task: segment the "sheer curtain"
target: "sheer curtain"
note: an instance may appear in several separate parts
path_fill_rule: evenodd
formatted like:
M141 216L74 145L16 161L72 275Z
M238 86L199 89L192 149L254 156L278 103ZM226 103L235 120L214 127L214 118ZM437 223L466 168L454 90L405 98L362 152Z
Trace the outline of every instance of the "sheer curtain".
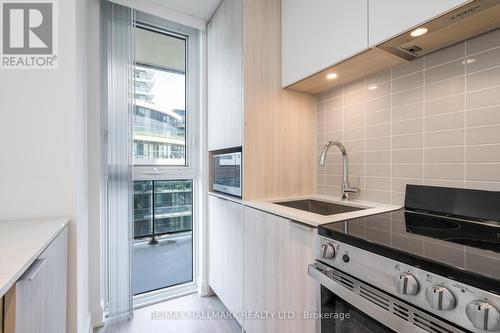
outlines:
M107 128L107 220L106 224L108 281L107 280L108 316L111 319L132 317L131 266L131 256L133 236L132 211L133 207L132 154L132 129L134 66L134 41L133 37L134 13L130 8L108 2L105 4L106 16L105 46L107 65L107 89L104 93L106 100L105 104Z

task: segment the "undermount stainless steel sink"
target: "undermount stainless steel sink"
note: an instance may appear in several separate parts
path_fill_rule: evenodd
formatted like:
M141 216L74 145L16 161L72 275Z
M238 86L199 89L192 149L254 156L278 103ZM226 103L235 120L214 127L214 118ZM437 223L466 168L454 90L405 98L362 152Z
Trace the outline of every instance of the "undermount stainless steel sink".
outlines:
M287 201L277 202L273 202L276 204L309 212L322 215L331 215L350 212L362 210L369 208L367 207L358 207L336 203L330 202L311 199L304 199L300 200Z

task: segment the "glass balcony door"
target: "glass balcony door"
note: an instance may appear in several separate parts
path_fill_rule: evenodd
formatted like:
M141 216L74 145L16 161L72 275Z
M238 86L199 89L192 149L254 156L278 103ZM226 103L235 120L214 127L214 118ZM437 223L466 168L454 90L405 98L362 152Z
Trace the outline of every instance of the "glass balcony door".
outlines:
M134 230L133 269L132 282L134 295L145 293L174 286L193 281L193 197L192 180L143 180L134 182Z
M134 236L132 262L132 286L135 306L139 306L167 299L182 292L195 291L196 259L194 248L196 237L196 192L197 184L196 147L191 143L196 142L198 110L198 32L137 11L137 24L135 28L134 111L132 116L134 169Z

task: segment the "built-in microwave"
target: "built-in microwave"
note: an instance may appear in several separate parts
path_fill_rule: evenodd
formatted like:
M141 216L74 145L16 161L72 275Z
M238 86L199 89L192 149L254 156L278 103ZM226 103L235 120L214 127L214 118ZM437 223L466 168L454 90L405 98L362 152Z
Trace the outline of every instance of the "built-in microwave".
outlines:
M240 197L242 196L242 186L241 182L242 176L242 155L241 148L237 151L225 151L212 153L211 176L211 190L222 193Z

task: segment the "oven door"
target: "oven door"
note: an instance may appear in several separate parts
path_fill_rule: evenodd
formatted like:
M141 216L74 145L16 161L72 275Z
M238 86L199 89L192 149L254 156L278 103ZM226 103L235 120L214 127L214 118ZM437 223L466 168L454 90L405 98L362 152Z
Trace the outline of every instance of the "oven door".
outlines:
M321 333L356 333L409 332L421 333L430 332L450 332L463 333L464 331L422 311L388 294L344 273L322 263L318 262L309 265L309 276L318 282L318 287L320 296L318 302L318 311L321 315Z
M351 304L341 298L325 286L319 284L320 292L320 298L321 302L320 306L321 316L321 333L380 333L395 332L366 314Z

